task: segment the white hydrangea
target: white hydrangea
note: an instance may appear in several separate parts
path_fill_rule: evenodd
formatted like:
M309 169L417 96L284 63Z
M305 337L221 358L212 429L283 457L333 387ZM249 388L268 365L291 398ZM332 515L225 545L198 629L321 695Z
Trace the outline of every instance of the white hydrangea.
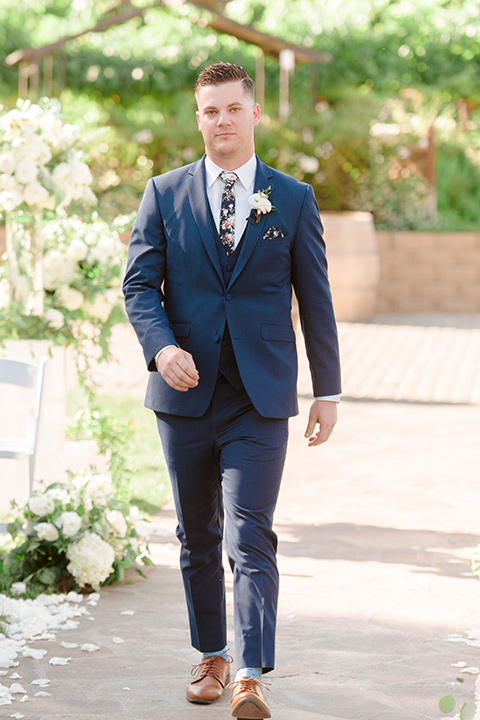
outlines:
M84 260L87 256L88 251L88 247L84 241L80 239L74 239L66 249L66 255L70 258L76 262L80 262Z
M31 496L28 502L29 510L35 515L42 517L53 512L55 508L55 504L53 498L47 493L43 493L43 494Z
M45 253L43 260L43 277L44 287L48 290L54 290L63 285L69 285L76 277L78 273L78 266L76 262L67 257L60 249L54 248Z
M97 293L93 301L85 301L82 307L87 316L95 320L99 320L104 323L108 318L112 309L112 304L109 296L105 293Z
M67 570L73 575L81 588L87 585L94 587L98 587L113 571L113 563L115 558L114 549L94 532L87 532L77 541L71 544L67 550L67 557L70 561Z
M55 525L61 530L62 534L66 538L70 538L77 534L82 524L82 519L78 513L74 511L65 511L59 516L55 522Z
M0 172L10 175L12 174L15 168L15 157L13 153L8 151L0 153Z
M82 306L84 299L83 293L67 285L63 285L55 292L55 299L67 310L73 311L78 310Z
M44 313L44 317L48 324L55 328L55 329L59 329L63 327L65 323L65 317L61 311L54 308L50 308Z
M38 170L38 165L32 160L27 157L23 157L18 160L16 165L15 174L17 181L26 185L32 183L33 183L37 180Z
M56 541L59 537L59 533L56 527L51 523L44 522L34 525L34 529L37 533L39 539L49 541L47 542L52 542Z

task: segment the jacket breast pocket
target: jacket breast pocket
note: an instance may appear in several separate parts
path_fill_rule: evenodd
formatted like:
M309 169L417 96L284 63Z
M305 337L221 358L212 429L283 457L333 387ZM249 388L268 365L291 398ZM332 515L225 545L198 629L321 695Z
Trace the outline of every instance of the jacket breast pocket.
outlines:
M269 325L263 325L261 328L261 335L263 340L278 342L295 342L295 334L293 328L289 326Z
M177 336L182 338L190 336L191 323L175 322L170 322L170 326L176 338Z

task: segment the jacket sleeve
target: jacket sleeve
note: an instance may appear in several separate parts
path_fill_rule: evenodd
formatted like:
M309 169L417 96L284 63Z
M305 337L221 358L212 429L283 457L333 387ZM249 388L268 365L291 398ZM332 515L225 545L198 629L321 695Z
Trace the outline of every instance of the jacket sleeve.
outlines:
M154 181L149 179L136 218L130 239L127 266L123 287L127 314L134 328L143 350L148 369L156 372L155 356L164 345L177 345L163 306L163 296L162 287L164 279L166 259L166 239Z
M292 280L299 306L300 318L312 379L314 397L340 394L341 390L340 368L337 332L328 278L325 244L323 237L323 229L317 204L312 187L308 184L300 214L292 252Z

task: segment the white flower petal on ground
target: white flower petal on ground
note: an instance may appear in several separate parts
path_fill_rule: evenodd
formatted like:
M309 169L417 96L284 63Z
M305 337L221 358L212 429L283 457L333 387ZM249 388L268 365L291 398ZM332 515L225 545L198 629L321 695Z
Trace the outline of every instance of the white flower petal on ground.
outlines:
M101 596L100 593L97 592L89 594L89 599L96 602L98 602L99 601Z
M125 691L129 691L132 689L129 687L123 687L122 690Z
M39 691L35 693L34 696L39 697L50 697L51 695L52 694L45 691Z
M113 643L118 644L122 644L125 642L123 638L116 636L112 638Z
M129 616L134 615L134 611L132 610L124 610L120 612L120 615Z
M25 695L27 692L20 683L13 683L10 688L10 692L13 694L21 694Z
M63 641L62 640L61 645L64 649L74 649L78 647L78 644L76 643L72 643Z
M46 655L48 651L44 649L38 649L27 647L22 651L23 658L24 657L32 657L33 659L38 660L42 659Z
M459 668L465 668L466 666L466 662L464 662L460 661L462 662L452 663L452 667Z
M95 652L100 649L100 645L96 645L93 643L83 643L83 645L80 645L80 650L82 650L85 652Z
M24 715L18 712L17 712L9 716L12 718L15 718L16 720L20 720L25 717Z
M19 674L15 672L8 677L11 679L22 679L22 676Z
M49 664L57 666L62 665L67 665L72 658L70 657L66 658L66 657L53 656L55 657L50 658L49 663Z
M27 702L29 700L29 696L27 695L25 695L21 697L19 701L22 703Z
M71 591L67 594L66 599L68 602L79 603L83 601L84 597L81 593L78 593L74 591Z
M465 673L474 675L478 675L480 672L479 668L475 667L466 667L461 670L462 673Z
M41 687L47 687L51 684L51 680L47 678L39 678L32 681L31 682L32 685L35 685Z

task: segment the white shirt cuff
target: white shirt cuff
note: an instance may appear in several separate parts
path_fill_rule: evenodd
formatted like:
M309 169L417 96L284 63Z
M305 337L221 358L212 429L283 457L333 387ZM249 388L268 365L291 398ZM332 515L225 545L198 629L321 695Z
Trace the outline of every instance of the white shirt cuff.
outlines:
M336 394L336 395L323 396L315 397L315 400L328 401L339 403L340 401L340 394Z
M165 346L158 351L154 358L156 367L157 367L158 370L158 366L157 363L158 359L164 350L170 347L178 347L175 345L168 345L166 346Z

